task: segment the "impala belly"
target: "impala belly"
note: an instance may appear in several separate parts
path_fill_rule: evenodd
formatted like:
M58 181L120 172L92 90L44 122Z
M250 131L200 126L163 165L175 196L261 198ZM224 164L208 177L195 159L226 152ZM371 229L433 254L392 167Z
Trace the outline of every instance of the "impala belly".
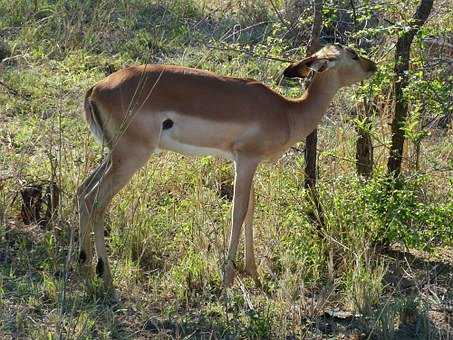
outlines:
M229 152L220 149L204 147L190 144L182 143L175 139L163 130L161 137L159 145L159 149L172 151L187 155L192 155L196 156L201 155L208 155L221 157L226 159L233 160L233 155Z
M164 125L171 126L170 128L163 128L161 134L159 144L159 149L173 151L188 155L209 155L216 156L231 160L234 159L232 148L247 132L248 129L241 125L228 122L211 121L198 118L191 116L185 116L173 113L165 114ZM173 124L169 124L167 120L171 120Z

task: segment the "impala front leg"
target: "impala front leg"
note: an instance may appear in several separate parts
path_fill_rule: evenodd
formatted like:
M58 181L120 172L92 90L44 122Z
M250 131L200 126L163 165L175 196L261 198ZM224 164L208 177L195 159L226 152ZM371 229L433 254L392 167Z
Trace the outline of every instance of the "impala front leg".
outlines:
M255 206L254 187L252 182L249 201L248 210L245 219L244 225L245 233L245 266L244 270L246 274L252 277L258 286L260 285L257 270L255 259L254 251L253 228L253 218Z
M231 285L233 281L235 268L234 264L242 225L246 216L248 210L250 195L253 179L259 160L242 155L238 155L235 162L235 175L234 192L233 205L232 222L230 234L229 246L225 268L223 282L224 287L227 287Z

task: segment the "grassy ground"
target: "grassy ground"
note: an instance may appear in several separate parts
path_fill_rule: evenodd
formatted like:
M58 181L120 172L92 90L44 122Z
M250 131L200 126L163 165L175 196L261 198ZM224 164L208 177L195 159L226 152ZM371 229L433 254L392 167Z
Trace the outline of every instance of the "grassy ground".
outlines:
M422 142L420 170L414 173L410 148L405 179L391 184L383 176L388 149L389 133L385 116L376 117L373 135L375 146L375 177L366 183L355 177L355 131L350 112L353 107L355 90L345 91L337 98L320 130L319 145L320 201L325 213L325 226L320 235L309 215L315 209L303 187L303 144L291 150L275 164L262 165L256 178L257 204L255 223L258 265L263 288L240 275L234 286L223 295L219 285L229 223L232 174L231 164L211 157L189 158L168 152L154 158L114 200L106 222L117 297L106 296L98 282L88 291L78 276L73 258L77 247L77 213L74 203L75 188L102 159L102 149L96 145L80 115L84 91L111 71L136 62L166 62L209 69L222 74L258 78L285 95L297 96L301 86L278 84L280 72L286 64L230 50L251 43L257 55L287 56L292 44L272 6L261 7L248 2L195 2L175 1L148 3L144 1L118 2L103 1L95 3L30 1L0 2L0 40L8 58L0 67L0 246L0 338L212 338L374 338L379 339L452 338L453 259L451 223L453 219L451 157L453 142L451 133L435 130ZM23 188L40 185L44 187L52 180L61 190L59 203L48 224L25 223L21 209ZM294 56L304 54L302 49L291 50ZM378 246L390 240L392 247Z

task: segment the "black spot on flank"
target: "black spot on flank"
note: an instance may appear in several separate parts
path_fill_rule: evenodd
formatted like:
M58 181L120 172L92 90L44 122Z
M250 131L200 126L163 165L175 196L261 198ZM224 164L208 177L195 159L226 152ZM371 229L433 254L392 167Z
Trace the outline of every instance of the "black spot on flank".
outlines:
M174 123L171 119L167 119L162 123L162 127L164 131L165 130L169 129L173 127Z
M79 262L80 264L84 264L86 262L87 258L85 251L81 250L83 251L80 251L79 258Z
M104 264L102 259L100 258L99 257L96 267L96 272L99 277L102 277L104 270Z

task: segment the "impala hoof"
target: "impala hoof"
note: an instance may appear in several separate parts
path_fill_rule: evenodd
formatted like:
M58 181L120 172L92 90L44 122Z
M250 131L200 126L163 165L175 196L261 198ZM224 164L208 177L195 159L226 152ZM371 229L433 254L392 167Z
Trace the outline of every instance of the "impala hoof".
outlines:
M94 280L94 269L92 265L90 264L88 264L84 263L86 264L81 264L79 267L79 271L82 278L88 281L91 281L93 278Z
M235 267L232 261L229 261L225 268L223 280L223 287L226 288L230 287L232 284L234 280L235 274Z
M250 270L247 269L247 267L244 271L244 275L251 278L256 279L260 278L259 277L258 273L257 273L256 269Z
M253 278L258 278L258 274L257 269L255 265L247 265L246 263L244 270L245 275L249 276Z
M92 257L87 254L91 254L90 253L89 251L88 253L83 249L79 251L78 259L78 264L79 272L82 277L87 280L92 280L94 277L94 269L92 265Z
M103 282L105 288L110 289L114 288L113 287L113 282L111 273L110 268L108 264L104 259L100 258L99 257L96 267L96 273L99 278L102 278Z
M98 262L96 266L96 273L98 276L99 277L103 277L104 275L104 264L102 259L100 259L102 258L98 259Z
M79 264L83 265L84 264L85 264L87 260L87 256L85 251L83 250L82 249L79 253L79 257L78 260Z

